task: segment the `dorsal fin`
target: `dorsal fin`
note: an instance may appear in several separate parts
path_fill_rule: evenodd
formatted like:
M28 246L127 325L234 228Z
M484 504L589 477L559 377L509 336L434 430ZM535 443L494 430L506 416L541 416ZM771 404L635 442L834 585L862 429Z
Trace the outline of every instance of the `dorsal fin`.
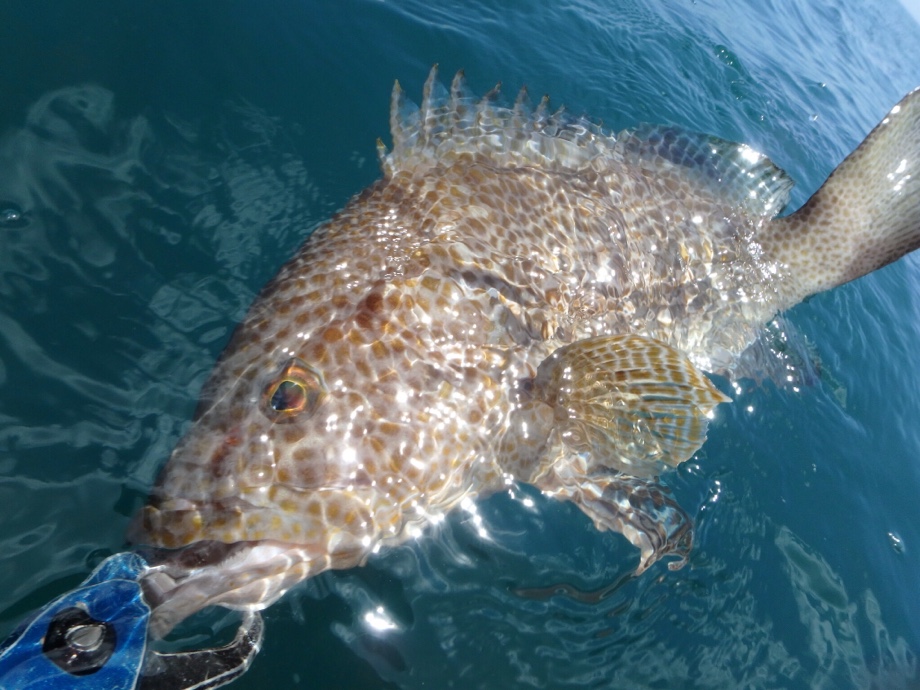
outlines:
M398 81L394 86L391 100L390 119L393 148L389 153L378 141L378 150L385 176L391 177L400 171L421 169L439 164L449 163L463 155L482 155L497 167L534 166L546 169L581 170L600 156L615 157L616 139L585 118L572 117L562 109L550 114L546 97L532 110L525 88L520 92L512 108L501 107L495 102L500 92L500 84L478 101L469 91L462 71L456 75L449 91L438 83L436 65L431 71L425 85L421 108L406 99Z
M746 145L732 142L708 135L683 130L675 126L657 126L647 125L631 130L625 130L616 137L627 163L649 168L659 176L668 166L677 166L683 178L696 183L727 204L743 208L749 215L772 218L785 206L794 182L765 156Z
M478 101L469 91L462 72L457 73L448 92L439 82L436 65L427 78L420 108L406 99L398 81L392 92L390 122L394 149L390 152L378 141L378 149L384 173L388 178L401 171L415 171L450 163L465 155L480 155L497 167L533 166L543 169L577 172L590 167L599 172L632 166L648 168L660 176L670 170L724 203L744 209L750 215L771 217L785 205L792 182L768 159L749 147L675 128L648 126L621 132L614 136L586 118L570 116L563 108L551 113L547 96L533 109L523 88L510 109L496 104L500 84Z

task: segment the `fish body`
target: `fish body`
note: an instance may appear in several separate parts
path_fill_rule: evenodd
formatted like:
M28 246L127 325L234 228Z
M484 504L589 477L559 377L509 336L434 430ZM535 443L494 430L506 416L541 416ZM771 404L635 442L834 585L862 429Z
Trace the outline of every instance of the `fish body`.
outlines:
M470 96L460 74L446 91L431 72L420 109L407 102L397 84L391 108L393 151L380 150L384 176L316 231L259 295L205 385L194 424L179 442L131 533L136 544L151 549L153 566L143 579L154 636L210 603L253 610L267 606L297 582L323 571L358 566L374 551L409 538L464 500L522 481L577 504L600 528L623 532L641 551L639 571L669 553L683 563L690 546L690 520L654 479L661 471L690 457L704 441L707 420L716 405L727 400L701 372L726 371L772 315L811 294L871 271L920 245L918 186L919 96L910 94L799 213L778 220L792 182L767 159L746 147L665 127L626 131L613 137L585 120L527 105L525 93L508 108Z

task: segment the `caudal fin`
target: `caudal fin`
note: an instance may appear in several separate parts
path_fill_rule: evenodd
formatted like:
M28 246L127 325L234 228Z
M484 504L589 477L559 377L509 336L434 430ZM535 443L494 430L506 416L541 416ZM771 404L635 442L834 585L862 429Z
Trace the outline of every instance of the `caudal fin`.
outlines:
M823 185L802 208L790 216L772 221L768 230L760 239L767 256L785 266L789 277L787 300L790 306L813 294L852 280L883 266L920 247L920 88L905 96L875 128L855 151L844 160Z

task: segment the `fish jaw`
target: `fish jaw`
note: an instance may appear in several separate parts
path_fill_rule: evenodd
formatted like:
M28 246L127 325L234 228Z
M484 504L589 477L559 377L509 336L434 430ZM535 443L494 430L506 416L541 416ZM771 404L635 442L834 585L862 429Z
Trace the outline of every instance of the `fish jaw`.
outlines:
M218 605L237 610L258 611L270 605L303 580L328 568L329 560L317 557L316 550L305 546L269 541L245 542L228 545L215 542L201 542L188 549L152 554L158 563L149 568L140 581L151 610L148 632L155 639L163 638L181 621L207 606ZM338 551L338 567L350 567L360 564L366 555L364 549L356 549L350 552Z
M132 541L165 554L177 551L185 556L164 558L172 564L215 565L215 553L225 557L230 549L266 542L275 545L271 552L253 551L253 558L271 559L277 551L291 552L291 563L303 563L307 575L328 569L347 568L362 560L382 537L384 524L393 532L401 520L401 509L374 485L361 481L356 472L356 459L365 452L359 443L340 449L303 447L299 463L286 463L291 454L273 450L282 444L278 429L268 425L255 431L256 445L239 443L236 425L224 432L209 423L207 416L180 441L170 461L171 470L153 493L151 500L138 514L128 533ZM297 464L307 466L302 473L296 473Z
M346 569L362 564L384 536L379 519L392 526L401 524L402 512L372 487L322 487L312 491L277 483L252 487L239 477L230 495L220 500L195 500L199 497L156 498L141 510L132 528L133 540L154 547L149 561L154 565L142 581L152 608L150 629L155 638L167 634L176 624L206 606L217 605L254 612L271 604L300 581L329 569Z
M177 445L146 505L139 513L128 536L138 546L155 550L155 571L146 580L154 606L151 628L161 635L200 608L214 604L256 611L268 605L301 580L329 569L346 569L360 564L381 545L400 542L418 532L407 527L436 521L470 493L480 493L499 483L499 474L487 448L503 420L502 376L507 357L471 357L465 342L446 352L431 333L414 322L417 300L435 301L422 279L368 288L366 292L323 313L311 301L287 318L299 325L283 338L263 332L264 315L279 314L295 302L301 272L292 270L281 276L253 307L206 384L195 421ZM311 243L307 258L294 258L312 265Z
M180 548L211 540L226 544L245 542L275 541L301 546L310 558L327 558L330 567L336 568L338 551L349 553L359 548L368 549L381 538L381 529L377 519L385 511L373 508L381 504L383 498L370 491L338 490L330 488L307 492L284 485L272 485L263 491L241 492L239 497L230 500L192 502L182 498L153 502L142 509L132 530L138 540L158 547ZM391 515L390 522L398 521L397 515ZM142 536L155 534L155 539Z

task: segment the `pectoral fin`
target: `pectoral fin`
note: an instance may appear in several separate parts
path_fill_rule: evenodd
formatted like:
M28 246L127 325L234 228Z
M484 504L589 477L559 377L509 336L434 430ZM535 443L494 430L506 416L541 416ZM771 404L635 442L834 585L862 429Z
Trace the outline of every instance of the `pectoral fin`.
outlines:
M638 335L619 335L586 339L558 349L541 364L534 380L534 396L553 408L556 431L569 450L590 459L588 468L601 466L615 469L632 476L651 476L659 473L663 466L675 466L692 456L705 441L709 413L718 403L729 401L685 356L665 343Z

